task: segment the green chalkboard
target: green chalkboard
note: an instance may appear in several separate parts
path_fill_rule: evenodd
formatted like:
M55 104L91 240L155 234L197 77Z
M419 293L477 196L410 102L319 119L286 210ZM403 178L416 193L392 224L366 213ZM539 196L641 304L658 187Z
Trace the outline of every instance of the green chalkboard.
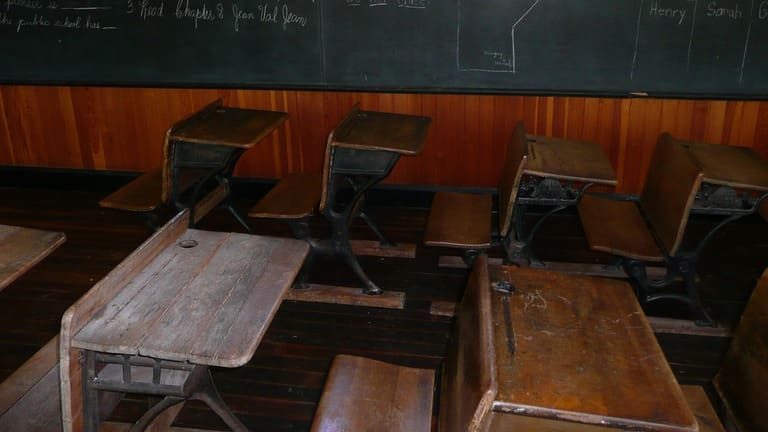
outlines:
M45 84L337 89L402 91L613 95L644 94L669 96L765 98L768 94L768 0L255 0L122 0L118 1L0 0L0 83Z

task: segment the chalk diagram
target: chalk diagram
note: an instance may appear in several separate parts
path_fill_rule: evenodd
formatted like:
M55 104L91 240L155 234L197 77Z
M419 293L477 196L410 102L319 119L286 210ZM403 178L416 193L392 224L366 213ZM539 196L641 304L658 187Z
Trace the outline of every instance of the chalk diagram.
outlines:
M740 85L747 80L745 69L755 76L755 63L764 70L768 68L762 58L749 63L749 51L757 48L768 33L768 0L638 0L608 13L596 14L593 10L604 10L611 3L599 1L592 4L592 11L561 7L554 3L540 0L458 0L458 17L456 59L458 71L525 75L530 78L545 62L550 71L556 70L556 62L548 62L557 56L572 67L579 56L592 59L590 65L578 65L585 75L596 76L603 73L611 79L619 79L620 74L641 85L663 81L688 82L693 79L703 82L729 75ZM541 54L542 42L551 42L553 47L566 47L547 56ZM586 23L583 33L570 33L582 23ZM756 23L761 25L761 35L754 35ZM557 22L544 30L542 23ZM579 34L578 40L568 34ZM609 42L599 32L608 36Z
M501 8L497 5L485 7L476 0L459 0L458 8L457 47L457 66L460 71L515 73L517 68L516 43L515 39L517 27L524 23L525 18L534 10L541 0L534 0L509 2ZM484 46L474 46L470 41L483 40ZM483 23L483 25L471 26L464 24L469 22L476 23ZM477 37L480 32L484 33L482 38Z

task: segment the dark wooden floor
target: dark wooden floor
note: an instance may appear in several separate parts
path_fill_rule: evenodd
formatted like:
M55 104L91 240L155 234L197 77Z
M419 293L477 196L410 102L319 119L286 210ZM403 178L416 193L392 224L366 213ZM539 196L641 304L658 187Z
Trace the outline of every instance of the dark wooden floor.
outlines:
M262 431L282 430L307 431L332 357L340 353L353 353L402 364L439 370L446 348L451 319L428 314L432 300L458 300L466 280L466 271L438 269L436 262L441 251L419 246L415 260L367 257L360 260L371 276L383 289L405 291L407 298L405 310L395 310L285 301L252 361L244 368L215 371L215 380L226 401L249 427ZM79 297L150 235L135 216L97 208L104 191L0 187L0 223L66 232L67 241L60 249L0 293L0 377L1 381L58 332L61 315ZM701 279L705 300L718 320L734 325L760 273L768 264L768 225L755 217L736 223L716 237L701 259ZM679 380L684 383L706 383L714 374L729 343L728 338L664 334L658 334L660 342ZM535 247L543 259L577 261L608 261L609 257L588 252L575 214L554 217L542 230ZM423 207L376 207L371 210L387 233L396 241L420 243L427 212ZM346 268L332 261L319 261L312 276L313 282L356 286L355 278ZM217 417L200 404L189 403L175 424L191 427L226 429ZM135 420L147 406L147 398L127 397L114 414L114 420ZM198 226L203 229L241 231L226 212L216 211ZM289 236L288 228L281 223L261 222L254 225L258 234ZM685 310L667 305L651 313L684 316ZM365 226L353 225L353 238L373 238ZM712 221L699 217L690 226L694 231L706 228ZM246 208L253 200L243 199L238 205Z

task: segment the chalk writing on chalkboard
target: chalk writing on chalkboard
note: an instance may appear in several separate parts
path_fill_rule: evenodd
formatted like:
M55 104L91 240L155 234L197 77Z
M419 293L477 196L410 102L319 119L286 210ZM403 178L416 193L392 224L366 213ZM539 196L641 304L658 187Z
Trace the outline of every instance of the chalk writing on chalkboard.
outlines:
M0 82L96 84L330 88L352 89L606 94L733 95L768 97L768 0L574 0L153 0L0 0Z

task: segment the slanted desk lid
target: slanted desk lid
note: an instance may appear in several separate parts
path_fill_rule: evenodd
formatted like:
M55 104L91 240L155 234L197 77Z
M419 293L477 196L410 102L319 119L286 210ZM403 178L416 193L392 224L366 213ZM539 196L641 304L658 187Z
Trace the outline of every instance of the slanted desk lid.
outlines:
M497 413L506 412L521 415L635 430L670 431L696 431L696 422L629 285L623 282L608 279L573 276L531 269L497 267L492 273L509 279L516 290L508 295L497 292L493 294L493 312L499 391L493 408ZM509 314L504 311L506 300L509 306Z

